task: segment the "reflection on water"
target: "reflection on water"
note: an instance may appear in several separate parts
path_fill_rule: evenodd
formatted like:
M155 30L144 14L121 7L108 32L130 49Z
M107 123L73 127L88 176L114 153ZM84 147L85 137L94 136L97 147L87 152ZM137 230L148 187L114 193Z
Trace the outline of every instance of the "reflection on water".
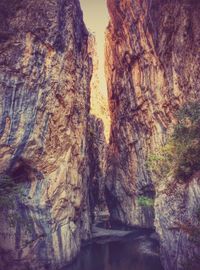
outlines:
M65 267L61 270L162 270L159 257L157 254L158 246L155 240L149 238L149 236L145 236L137 237L130 235L121 240L105 243L94 243L84 248L76 260L72 265Z

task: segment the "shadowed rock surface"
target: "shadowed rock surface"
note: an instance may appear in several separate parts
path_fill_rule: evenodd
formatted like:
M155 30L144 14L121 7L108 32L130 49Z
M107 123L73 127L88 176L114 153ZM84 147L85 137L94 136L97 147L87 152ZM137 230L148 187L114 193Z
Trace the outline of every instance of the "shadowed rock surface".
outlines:
M93 222L98 215L100 211L102 211L106 208L105 191L105 181L106 165L107 149L107 145L104 133L104 128L102 120L91 114L88 120L88 153L89 175L89 195L90 209Z

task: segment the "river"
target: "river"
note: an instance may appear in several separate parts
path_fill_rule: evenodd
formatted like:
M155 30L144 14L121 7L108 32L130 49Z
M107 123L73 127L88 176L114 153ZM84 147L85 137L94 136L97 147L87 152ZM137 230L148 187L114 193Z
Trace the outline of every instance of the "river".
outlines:
M65 267L61 270L163 270L160 262L159 253L159 244L156 238L154 233L144 230L140 230L138 229L123 236L117 237L117 235L111 237L107 236L97 237L89 244L82 248L81 252L77 258L72 264Z

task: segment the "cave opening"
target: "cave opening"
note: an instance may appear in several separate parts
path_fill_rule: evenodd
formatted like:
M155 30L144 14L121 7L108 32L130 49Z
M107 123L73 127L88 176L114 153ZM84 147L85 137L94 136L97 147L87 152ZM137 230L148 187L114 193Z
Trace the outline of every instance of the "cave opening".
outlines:
M93 72L91 81L90 86L91 95L90 102L90 113L98 118L102 119L104 126L104 130L105 136L107 143L109 142L110 130L110 117L108 101L107 85L106 81L105 70L105 39L106 29L108 25L109 21L109 17L106 0L92 1L94 0L80 0L81 7L83 12L83 18L86 26L90 34L89 41L89 49L93 62Z

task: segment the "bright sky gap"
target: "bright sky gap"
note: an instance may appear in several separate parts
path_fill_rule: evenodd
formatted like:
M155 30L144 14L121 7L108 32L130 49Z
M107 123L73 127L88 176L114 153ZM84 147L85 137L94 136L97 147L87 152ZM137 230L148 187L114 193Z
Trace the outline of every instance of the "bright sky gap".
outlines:
M105 31L109 21L109 17L107 7L106 0L80 0L82 11L83 9L83 15L85 24L89 31L95 35L97 46L97 51L99 62L99 72L98 72L100 83L100 89L102 92L102 94L107 95L107 89L105 76L104 69L104 61L105 57L104 55L105 35Z
M83 9L83 18L86 26L89 32L95 37L96 43L96 48L95 48L97 55L98 60L92 59L94 60L93 64L95 65L93 76L91 82L91 86L90 113L94 115L98 118L101 118L104 124L104 132L107 142L109 141L110 129L111 122L110 121L110 115L108 106L108 102L107 87L105 73L105 32L109 22L109 17L108 13L106 0L80 0L82 11Z

